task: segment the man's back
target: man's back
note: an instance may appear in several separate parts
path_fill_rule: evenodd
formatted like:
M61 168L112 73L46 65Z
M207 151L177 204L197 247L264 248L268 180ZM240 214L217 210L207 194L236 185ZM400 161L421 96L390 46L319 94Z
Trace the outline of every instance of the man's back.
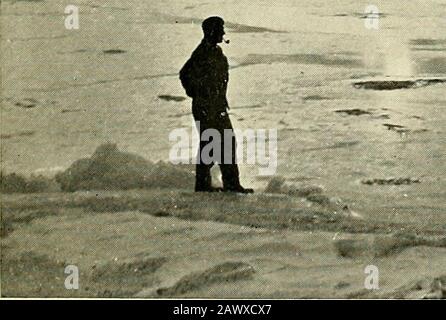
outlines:
M180 71L180 79L188 95L193 98L219 105L220 108L222 103L226 109L227 105L226 95L228 79L228 61L221 49L218 45L212 45L203 40L197 48L193 52L191 57Z

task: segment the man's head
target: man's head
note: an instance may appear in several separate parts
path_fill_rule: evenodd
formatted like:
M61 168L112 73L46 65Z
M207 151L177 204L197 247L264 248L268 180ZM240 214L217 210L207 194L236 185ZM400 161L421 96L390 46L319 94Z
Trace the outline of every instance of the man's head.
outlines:
M208 18L204 20L202 24L202 28L204 33L204 38L208 41L213 44L215 44L223 42L223 36L225 35L224 26L224 21L222 18L215 16Z

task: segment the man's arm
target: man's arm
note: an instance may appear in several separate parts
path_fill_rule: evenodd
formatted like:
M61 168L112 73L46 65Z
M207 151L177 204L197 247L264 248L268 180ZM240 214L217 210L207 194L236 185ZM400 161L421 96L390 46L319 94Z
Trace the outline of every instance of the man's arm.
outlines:
M206 66L207 57L198 49L193 52L193 53L190 59L188 60L180 71L180 79L185 90L187 95L192 98L194 98L198 96L203 87L206 83L206 73L208 68Z
M183 88L185 89L186 93L188 96L193 98L196 94L196 89L194 86L194 62L193 55L185 64L180 71L179 76L180 74L180 78Z

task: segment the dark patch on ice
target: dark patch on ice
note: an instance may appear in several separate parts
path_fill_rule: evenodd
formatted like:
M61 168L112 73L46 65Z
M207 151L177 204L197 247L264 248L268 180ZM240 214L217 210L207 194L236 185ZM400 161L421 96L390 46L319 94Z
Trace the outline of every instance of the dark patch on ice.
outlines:
M392 130L403 129L405 128L405 126L394 124L390 124L386 123L382 125L385 126L388 130Z
M408 185L422 182L419 180L421 179L407 177L409 178L381 178L365 179L360 182L367 185Z
M433 39L425 38L421 38L419 39L411 39L409 43L412 45L417 46L431 46L442 45L446 45L446 39Z
M413 39L409 42L411 46L413 46L414 47L410 50L417 51L437 51L441 52L446 51L446 39L438 39L423 38L419 39Z
M368 111L356 108L354 109L342 109L334 111L337 113L340 113L354 116L367 115L371 115L372 113Z
M167 212L168 211L164 211L160 210L162 211L157 211L151 214L152 216L157 217L166 217L171 216L171 213Z
M60 112L63 113L74 113L82 111L82 109L64 109Z
M33 136L35 133L35 131L22 131L20 132L8 134L1 134L1 139L9 139L17 137L26 137Z
M289 54L291 55L283 54L250 54L248 55L240 61L239 66L246 66L260 64L287 63L292 64L310 64L332 66L360 67L362 66L362 61L357 59L341 58L330 55L314 54L309 54L304 53L300 54Z
M420 48L413 48L410 50L415 51L423 51L440 52L445 52L446 50L446 48L436 48L426 47L422 47Z
M306 96L302 98L305 101L316 101L327 100L331 100L331 98L330 97L326 97L318 95L309 95L311 96Z
M162 100L169 101L180 102L186 100L186 98L181 96L165 95L159 95L158 98Z
M353 84L355 88L360 89L381 90L393 90L407 88L411 88L415 85L415 81L392 81L388 80L390 81L371 81L357 82Z
M387 17L389 15L386 13L380 12L376 12L370 11L372 12L362 13L353 13L353 16L362 19L378 19Z
M377 90L392 90L418 88L427 86L432 85L445 83L446 79L417 79L413 80L376 80L356 82L352 84L356 89ZM445 67L445 73L446 71L446 64Z
M28 109L33 108L37 106L38 101L32 98L24 98L24 99L15 103L14 105L19 107Z
M419 129L413 130L401 125L391 124L385 123L387 124L382 124L389 130L394 131L400 133L400 134L412 132L410 133L423 133L428 131L428 129L422 128L424 129Z
M360 12L355 12L351 13L336 13L328 16L333 17L351 17L363 19L370 18L377 18L375 19L387 17L388 15L387 13L377 12L378 13L372 12L368 13Z
M103 53L106 54L121 54L126 53L126 51L121 49L109 49L107 50L103 50Z
M301 152L314 151L324 150L329 149L346 148L354 146L359 144L361 142L359 141L348 141L344 142L339 142L331 145L318 147L308 148L307 148L300 150Z

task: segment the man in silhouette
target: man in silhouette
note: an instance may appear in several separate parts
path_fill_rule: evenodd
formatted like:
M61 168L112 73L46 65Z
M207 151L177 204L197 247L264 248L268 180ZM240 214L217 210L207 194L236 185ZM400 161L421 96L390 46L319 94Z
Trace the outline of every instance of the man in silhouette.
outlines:
M227 111L229 108L226 96L228 81L228 61L218 44L222 42L225 34L223 18L218 17L210 17L203 21L202 26L204 38L180 71L180 79L188 96L192 98L192 112L199 131L200 141L197 160L195 192L208 192L223 191L243 193L252 193L253 189L246 189L241 186L239 179L239 170L236 161L236 143L232 125ZM221 140L219 153L220 157L219 165L222 173L223 189L212 187L210 171L214 163L202 158L202 150L210 142L202 140L202 134L209 129L217 130Z

